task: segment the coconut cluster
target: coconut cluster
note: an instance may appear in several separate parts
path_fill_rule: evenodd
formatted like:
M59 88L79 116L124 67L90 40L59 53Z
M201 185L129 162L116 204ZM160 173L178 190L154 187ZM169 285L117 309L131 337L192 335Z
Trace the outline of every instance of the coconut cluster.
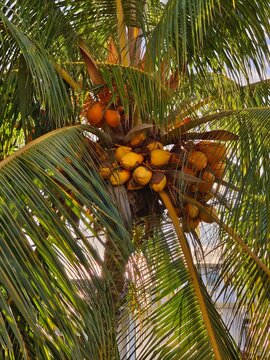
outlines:
M151 140L147 140L145 134L141 133L130 140L127 144L117 146L114 150L115 161L102 163L99 169L101 176L108 181L114 186L125 185L128 191L135 191L147 186L153 191L158 192L162 191L167 188L172 197L173 202L177 213L183 224L184 231L190 231L196 229L201 221L212 223L212 216L208 214L216 215L215 209L206 203L213 197L213 188L214 182L223 178L226 166L225 160L227 153L227 149L225 145L214 141L201 141L197 143L188 143L173 147L171 150L166 149L159 141ZM183 198L179 197L179 186L181 192L193 198L201 204L207 211L203 211L193 204L189 203L183 202ZM177 179L181 179L181 185L177 184Z
M213 141L201 141L195 144L188 144L178 152L178 154L185 151L185 157L186 161L183 162L182 167L183 173L189 175L190 179L187 183L185 188L185 192L190 198L194 199L202 205L198 207L191 202L187 202L182 206L182 210L177 209L180 217L182 217L184 231L188 232L196 229L201 221L208 223L213 223L213 216L217 216L215 208L206 203L214 197L213 184L223 179L226 167L227 148L224 144Z
M99 169L101 176L109 181L113 186L117 186L125 184L127 190L132 191L140 189L147 185L154 191L159 192L163 190L167 183L167 178L163 169L165 165L169 163L171 154L168 150L164 150L163 145L157 141L151 141L147 143L145 134L141 133L130 140L128 144L119 146L115 149L114 154L116 161L111 164L107 162L102 164Z
M111 127L113 128L119 126L121 122L124 118L124 110L122 106L119 106L112 104L109 108L106 102L99 101L95 102L91 102L87 104L87 109L85 113L85 117L86 117L90 125L97 127L101 127L105 123Z

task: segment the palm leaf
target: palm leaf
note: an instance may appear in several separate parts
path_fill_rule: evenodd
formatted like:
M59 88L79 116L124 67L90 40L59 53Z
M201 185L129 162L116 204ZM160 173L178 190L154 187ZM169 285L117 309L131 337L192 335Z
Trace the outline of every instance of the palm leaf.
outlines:
M17 344L26 359L29 345L35 353L47 353L46 358L53 356L60 358L70 357L74 353L78 359L85 357L87 353L96 358L101 353L113 350L113 338L106 338L106 347L104 335L113 324L114 315L110 309L110 297L103 292L111 282L112 287L114 282L105 267L106 280L98 276L103 261L89 238L95 236L102 246L105 242L93 227L95 223L102 228L106 228L107 237L113 237L115 250L121 257L113 264L120 267L123 256L127 259L132 248L129 242L129 235L125 229L117 208L113 206L107 190L102 183L94 165L91 165L91 155L84 142L80 128L76 127L60 130L38 139L1 163L1 202L0 206L1 250L5 255L1 257L1 283L5 293L1 292L1 306L5 324L1 344L5 349L9 344L11 329L15 340L13 346ZM100 315L100 310L104 315L104 324L97 328L92 326ZM26 343L25 332L27 328L31 329L31 346ZM88 166L75 154L78 150L89 160ZM25 324L22 330L18 321L18 315ZM14 308L7 305L10 296ZM82 221L83 227L78 227L78 220ZM87 215L87 209L91 210L92 216ZM92 337L92 342L87 341L87 337ZM73 165L66 161L67 156Z

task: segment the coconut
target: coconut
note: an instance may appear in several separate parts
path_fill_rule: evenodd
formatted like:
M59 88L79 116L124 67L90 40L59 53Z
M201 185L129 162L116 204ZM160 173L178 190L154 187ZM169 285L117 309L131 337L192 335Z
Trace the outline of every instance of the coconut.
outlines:
M96 102L89 108L86 114L86 117L88 121L91 125L96 126L102 121L103 117L103 106L100 102Z
M150 142L149 142L147 146L146 146L149 151L150 151L154 150L159 149L163 150L164 146L163 148L163 144L157 141L152 141Z
M120 169L114 170L109 179L112 185L116 186L121 185L125 183L130 179L131 175L130 171L127 171L129 170L118 168Z
M199 215L199 219L204 222L209 223L213 223L214 221L213 217L210 215L216 216L217 216L217 214L216 210L213 206L209 205L205 205L204 208L204 209L208 211L206 211L200 210ZM210 211L210 214L209 213Z
M105 111L104 118L105 120L110 127L115 127L119 125L121 121L121 118L119 112L116 110L112 110L108 109Z
M135 182L140 185L145 185L150 181L152 176L152 172L147 168L143 166L139 166L133 171L132 176Z
M211 164L221 162L225 160L227 152L227 148L224 144L206 141L205 142L201 142L196 146L198 150L202 152L206 155L208 162L208 164Z
M123 146L119 146L115 151L115 156L118 162L120 162L121 158L128 153L132 151L132 148L131 147Z
M223 178L226 166L226 163L222 162L217 162L219 163L215 163L211 164L211 169L213 173L217 179L221 179Z
M110 178L110 177L112 173L112 167L107 163L102 163L99 168L99 172L101 176L103 179L107 179Z
M188 218L184 219L182 225L183 223L183 231L185 232L189 232L193 231L198 227L200 223L200 219L198 217L196 218Z
M144 162L144 157L140 154L133 152L129 152L123 156L120 161L121 166L128 170L133 170Z
M206 167L207 165L207 159L206 155L202 152L198 151L193 151L188 154L188 161L190 165L198 171L200 171Z
M140 147L141 147L146 137L144 133L141 133L137 135L131 139L129 143L130 143L130 144L133 148Z
M171 155L169 151L159 149L155 149L150 152L150 161L153 166L157 166L158 167L168 164Z
M212 172L208 171L204 170L206 171L203 171L201 178L204 182L198 184L198 188L201 193L206 193L212 188L215 178L215 177Z
M167 179L164 173L153 173L150 184L152 189L157 192L161 192L165 187L167 183Z
M185 209L186 216L189 218L193 218L197 217L197 216L199 213L199 208L194 205L190 203L188 203L186 204L184 209Z

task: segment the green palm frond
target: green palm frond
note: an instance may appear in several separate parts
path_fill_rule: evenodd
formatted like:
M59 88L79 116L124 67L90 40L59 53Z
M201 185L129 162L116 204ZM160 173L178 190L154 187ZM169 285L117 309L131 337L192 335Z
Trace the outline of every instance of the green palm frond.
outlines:
M212 358L213 354L204 322L201 317L198 301L192 287L192 283L183 258L183 254L170 222L160 219L161 226L154 234L152 238L144 242L137 256L137 266L134 270L133 284L130 288L130 301L132 308L132 318L135 323L136 346L140 354L138 359L146 359L150 356L160 359L177 359L181 358L197 359ZM237 352L225 326L219 316L201 281L202 292L204 295L210 317L218 337L222 355L222 359L238 359Z
M24 130L30 130L29 118L35 111L46 110L47 115L50 119L50 125L52 129L60 126L66 124L71 112L70 102L63 82L57 75L55 71L50 58L44 48L39 44L33 40L17 26L12 23L1 10L0 16L4 33L1 43L1 52L2 56L1 71L2 76L1 87L4 101L1 106L1 120L8 106L10 107L11 99L20 111L21 117L17 119L22 121ZM5 50L8 45L8 51Z
M134 112L134 109L129 109L128 104L132 101L134 101L134 108L138 108L141 120L144 123L151 123L155 122L156 124L161 126L169 121L168 119L169 109L173 107L173 92L158 81L155 77L148 73L131 67L127 68L119 65L100 64L100 69L103 77L107 85L116 98L118 95L128 114L130 110ZM145 100L144 102L141 101L142 95ZM116 86L117 92L113 91Z
M253 63L257 72L261 75L265 60L269 55L266 39L266 33L269 28L269 17L265 10L264 1L252 2L248 4L237 3L235 9L231 0L221 2L193 1L188 2L175 0L167 1L164 12L160 21L153 32L152 38L149 42L149 54L152 62L160 61L163 57L175 58L179 72L203 72L209 69L223 73L224 65L233 77L239 78L239 73L247 76ZM265 30L260 26L263 21Z
M0 358L7 359L145 359L242 359L242 345L250 358L267 358L269 351L269 291L270 287L269 236L270 190L269 171L269 81L263 79L269 59L269 10L264 1L152 0L131 0L71 1L5 0L0 11L0 185ZM226 158L222 160L224 176L215 175L211 189L205 193L198 188L203 184L202 171L213 171L210 159L194 176L183 173L187 157L193 149L199 149L198 142L209 140L226 146ZM122 144L143 158L142 164L149 172L165 177L166 187L159 194L149 183L134 190L134 167L125 169L130 179L122 185L112 186L109 176L124 164L115 157L115 150ZM186 228L186 203L196 205L200 211L196 218L199 222L201 213L209 214L211 225L201 221L196 231ZM161 166L153 164L148 146L153 139L165 147L169 163ZM102 119L94 127L74 124L92 123L87 110L98 101ZM219 270L212 289L206 281L210 256ZM224 323L219 313L219 301L229 307L232 295L235 297L230 319ZM239 320L244 338L235 343L228 330ZM112 127L104 115L108 109L118 117L120 124ZM261 80L252 84L248 78L254 70ZM136 134L146 136L138 145L131 145ZM244 337L243 318L249 319L248 334ZM101 166L109 167L109 175L101 176ZM97 81L88 69L93 66ZM113 55L108 58L108 50L113 48Z
M26 359L28 351L44 354L44 358L82 358L90 355L96 359L102 352L112 351L114 339L105 335L113 325L114 317L113 307L109 293L113 288L113 280L107 270L102 268L102 260L96 247L103 248L107 238L114 238L114 252L119 253L119 260L114 260L114 266L122 266L123 255L126 260L133 249L118 210L112 203L112 199L100 178L92 161L91 149L86 146L81 128L76 127L57 131L33 142L12 156L1 162L1 201L0 205L1 249L1 287L2 331L1 346L10 350L10 357L15 356L13 347L18 346ZM100 327L96 326L98 316L104 319ZM105 279L100 275L103 271L107 274ZM106 228L106 238L102 234ZM96 245L92 238L96 237Z

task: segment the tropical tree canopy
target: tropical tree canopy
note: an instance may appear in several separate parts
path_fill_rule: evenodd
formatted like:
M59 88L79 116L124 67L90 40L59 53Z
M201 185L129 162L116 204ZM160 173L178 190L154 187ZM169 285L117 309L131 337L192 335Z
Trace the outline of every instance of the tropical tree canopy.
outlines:
M270 229L270 129L269 82L265 75L269 63L270 3L264 0L167 0L80 0L3 0L0 12L0 245L0 359L134 359L173 359L216 360L269 358ZM218 275L213 286L218 298L229 303L231 293L237 294L230 321L242 314L250 321L244 345L235 341L229 333L230 322L224 323L210 289L202 280L210 254L218 258Z

